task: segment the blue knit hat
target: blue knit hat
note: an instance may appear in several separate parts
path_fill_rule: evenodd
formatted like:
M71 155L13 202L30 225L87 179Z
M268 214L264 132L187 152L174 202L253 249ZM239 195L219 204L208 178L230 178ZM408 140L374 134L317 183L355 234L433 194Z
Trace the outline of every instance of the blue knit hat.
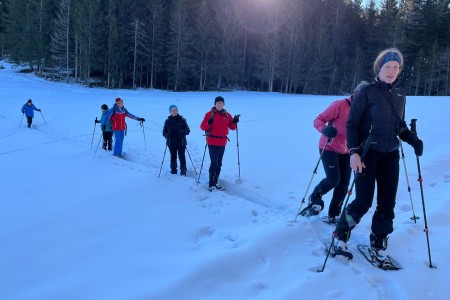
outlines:
M175 108L178 112L178 109L176 105L170 105L169 107L169 111L170 113L172 109Z

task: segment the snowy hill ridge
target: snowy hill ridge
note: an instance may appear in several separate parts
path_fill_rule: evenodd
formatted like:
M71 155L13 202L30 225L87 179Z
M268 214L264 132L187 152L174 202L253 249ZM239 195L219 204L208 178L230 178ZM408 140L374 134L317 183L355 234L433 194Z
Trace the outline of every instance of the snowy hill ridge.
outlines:
M294 219L318 158L318 134L312 125L313 119L332 101L344 97L245 92L198 92L176 93L154 90L105 90L45 81L30 74L19 74L4 62L7 68L0 70L1 111L0 160L3 167L0 204L0 299L334 299L447 299L450 289L447 282L450 271L448 259L450 215L450 137L442 121L447 119L450 103L446 97L408 97L407 118L418 118L417 131L425 145L424 155L420 159L430 240L432 262L438 269L430 269L416 161L410 145L404 146L415 215L420 217L416 225L410 218L413 214L402 160L393 235L389 238L389 251L402 265L403 271L389 272L375 269L356 251L356 244L368 242L373 207L353 232L349 245L355 259L351 261L329 258L324 273L319 273L325 258L324 241L330 240L333 228L315 219ZM221 180L228 191L211 193L206 190L209 158L206 152L200 183L196 183L205 148L205 139L199 125L205 113L212 107L214 97L220 94L225 98L225 107L232 115L240 113L239 140L241 179L238 175L236 132L232 132L225 153ZM117 96L122 97L129 112L146 118L144 130L133 120L128 119L128 132L124 142L125 159L119 159L97 147L101 128L94 129L94 118L100 116L100 104L111 106ZM176 104L192 130L188 138L188 149L197 173L188 157L188 176L170 175L168 151L163 162L164 144L162 128L171 104ZM32 130L21 125L21 107L30 97L43 114L36 112ZM316 183L324 176L321 165L312 183ZM324 198L327 207L331 196L327 194Z

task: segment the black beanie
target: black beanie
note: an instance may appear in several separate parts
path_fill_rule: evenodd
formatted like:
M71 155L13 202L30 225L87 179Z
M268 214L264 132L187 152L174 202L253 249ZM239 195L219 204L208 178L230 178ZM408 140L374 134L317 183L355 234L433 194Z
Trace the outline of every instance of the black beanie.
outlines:
M32 103L32 100L30 99L26 102L28 103Z
M225 105L224 100L225 99L221 96L219 96L215 98L214 105L218 102L220 101L224 103Z

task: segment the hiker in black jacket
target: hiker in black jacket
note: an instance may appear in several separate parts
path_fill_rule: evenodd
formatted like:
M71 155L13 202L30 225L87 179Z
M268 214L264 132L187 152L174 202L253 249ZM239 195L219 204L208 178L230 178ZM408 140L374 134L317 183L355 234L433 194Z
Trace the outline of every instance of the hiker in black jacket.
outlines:
M172 174L177 174L177 154L180 161L180 175L185 176L187 171L185 154L187 142L186 137L190 132L189 127L185 118L178 114L178 108L174 105L169 106L170 115L167 119L164 124L163 131L163 136L167 139L166 142L170 152L171 160L170 166Z
M412 146L417 156L423 155L423 142L408 129L404 120L405 116L406 94L399 85L397 78L403 67L403 57L400 51L394 47L381 52L376 59L373 66L376 77L374 82L362 88L353 100L346 127L347 137L347 145L350 151L350 166L356 174L355 186L356 196L343 212L335 232L336 239L333 248L336 254L340 251L347 251L346 243L350 237L351 231L368 211L372 204L376 187L377 187L376 208L372 220L370 239L370 245L381 265L389 263L385 251L387 247L388 234L393 232L394 211L399 175L399 153L400 141L398 137ZM370 144L365 157L361 158L363 145L370 135Z

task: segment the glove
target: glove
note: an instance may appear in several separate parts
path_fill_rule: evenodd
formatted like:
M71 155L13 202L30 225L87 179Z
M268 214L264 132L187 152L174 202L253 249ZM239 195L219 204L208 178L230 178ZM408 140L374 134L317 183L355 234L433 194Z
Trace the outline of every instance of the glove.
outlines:
M41 112L41 109L36 110L40 112Z
M423 142L419 139L417 139L412 146L413 146L414 152L416 156L421 156L423 153Z
M333 139L337 134L337 129L333 126L332 125L328 125L328 126L323 127L321 131L322 134L329 139Z
M106 125L101 125L101 130L104 131L106 130Z
M145 122L145 119L143 118L139 118L138 121L143 122Z
M214 123L213 117L212 119L211 117L208 121L208 124L211 125Z
M233 118L233 123L236 124L240 121L239 120L240 115L235 115Z
M96 118L94 122L95 124L100 123L100 121Z

